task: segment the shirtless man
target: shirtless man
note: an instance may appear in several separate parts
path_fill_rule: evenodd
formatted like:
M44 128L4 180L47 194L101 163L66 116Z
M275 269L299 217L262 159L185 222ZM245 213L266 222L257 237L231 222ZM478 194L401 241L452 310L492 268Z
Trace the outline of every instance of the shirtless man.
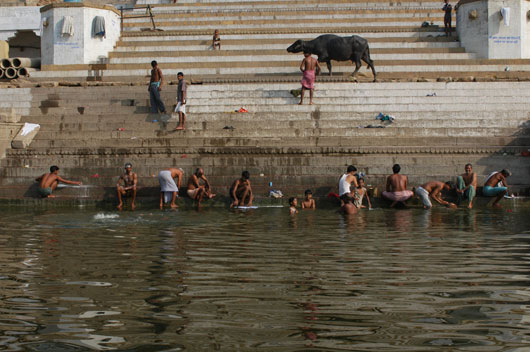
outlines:
M465 173L457 177L457 192L458 198L457 205L461 205L460 204L463 198L468 198L468 208L471 209L473 200L476 194L477 186L477 176L472 169L472 165L468 163L465 166Z
M250 178L250 173L247 171L243 171L241 178L235 180L230 188L229 192L232 202L230 205L231 208L237 206L244 206L245 198L247 201L247 206L251 206L253 199L253 194L249 178Z
M211 188L209 182L205 176L202 168L197 168L195 172L188 179L187 189L187 193L190 198L198 201L198 205L197 209L200 209L200 203L205 195L208 199L215 197L215 194L211 193ZM203 181L203 185L199 184L201 179Z
M117 207L120 211L123 207L122 196L128 195L127 196L132 194L132 198L131 209L134 210L135 208L135 203L137 188L137 174L132 171L132 163L126 163L124 169L125 167L125 172L119 177L117 184L117 190L119 203Z
M413 192L407 189L408 181L408 177L404 175L399 174L401 168L399 164L395 164L392 169L394 174L387 177L386 187L386 191L381 193L383 197L392 201L391 207L394 207L397 203L401 203L402 205L406 207L405 201L413 196Z
M499 202L504 196L508 190L508 185L506 181L507 177L511 176L511 171L504 169L501 171L492 173L486 180L483 189L483 195L487 197L496 197L496 198L492 205L493 207L500 208L501 206Z
M171 202L170 207L175 208L179 207L175 203L178 191L181 185L181 181L183 176L183 170L179 168L169 168L159 172L158 177L159 182L161 190L160 195L160 209L163 209L164 203L168 201L171 195ZM177 183L175 184L174 178L177 178Z
M304 52L304 58L301 63L300 68L301 72L303 73L303 77L301 82L302 88L301 93L301 97L299 105L303 105L304 94L306 89L310 89L310 105L314 105L313 104L314 82L316 77L320 73L321 69L319 64L317 60L311 57L311 53L307 52Z
M149 85L148 90L150 94L150 98L151 110L152 113L158 113L159 111L162 113L166 113L166 109L164 104L161 99L160 95L161 87L163 83L163 77L162 72L158 65L156 61L152 61L151 64L152 65L151 76Z
M456 205L452 203L443 200L441 196L442 190L448 191L455 188L453 184L449 182L444 183L440 181L430 181L416 188L416 195L421 199L424 205L424 209L430 209L432 206L429 196L437 202L442 205L444 205L452 208L456 208Z
M59 182L76 185L82 185L82 182L70 181L62 178L58 175L59 167L55 166L50 166L50 172L42 175L35 180L39 182L39 186L38 191L42 198L51 198L56 197L52 193L56 188Z
M353 183L354 188L358 188L357 173L357 168L351 164L347 169L347 172L340 177L339 182L339 196L341 200L341 205L343 205L343 198L348 197L355 198L355 194L351 192L351 187Z

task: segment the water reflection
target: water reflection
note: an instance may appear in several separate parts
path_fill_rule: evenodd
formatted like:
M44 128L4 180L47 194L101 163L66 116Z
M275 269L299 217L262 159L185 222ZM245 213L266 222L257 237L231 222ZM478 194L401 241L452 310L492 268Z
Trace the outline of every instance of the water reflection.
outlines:
M159 212L116 213L66 212L6 212L0 223L0 258L3 269L0 275L0 349L40 351L125 350L259 350L270 351L328 350L384 351L389 350L510 350L525 349L528 341L530 314L529 235L530 221L523 209L510 213L503 211L433 209L428 211L412 210L363 210L354 216L345 216L331 210L304 211L291 217L284 208L245 211Z

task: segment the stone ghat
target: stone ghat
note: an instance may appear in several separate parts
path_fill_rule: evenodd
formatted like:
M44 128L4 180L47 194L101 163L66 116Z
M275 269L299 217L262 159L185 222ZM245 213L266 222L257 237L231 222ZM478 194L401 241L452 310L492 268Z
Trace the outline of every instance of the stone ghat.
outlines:
M0 90L6 98L1 107L13 107L23 115L22 122L38 123L42 127L28 149L8 151L0 166L0 199L31 199L36 196L34 179L53 165L59 165L63 178L81 181L90 187L79 189L66 187L57 192L65 200L81 197L92 202L112 202L115 198L115 185L125 163L130 161L140 178L139 196L147 201L157 200L158 192L156 176L161 169L171 166L182 167L188 177L198 166L202 167L220 196L227 196L230 184L245 170L250 171L256 197L268 197L270 182L287 196L301 196L309 187L319 199L336 190L338 178L351 163L366 174L367 183L381 191L394 163L401 164L403 173L408 175L411 188L433 179L444 181L454 180L468 162L473 164L481 185L491 171L510 168L514 175L508 179L514 193L529 194L530 157L523 156L530 147L529 110L530 82L428 83L317 83L314 106L297 106L298 100L290 93L299 83L223 84L189 85L187 131L175 132L176 116L149 114L147 86L69 87L9 89ZM169 108L174 104L176 86L164 86L162 97ZM394 124L382 123L375 118L380 112L395 116ZM250 113L235 113L241 107L245 107Z

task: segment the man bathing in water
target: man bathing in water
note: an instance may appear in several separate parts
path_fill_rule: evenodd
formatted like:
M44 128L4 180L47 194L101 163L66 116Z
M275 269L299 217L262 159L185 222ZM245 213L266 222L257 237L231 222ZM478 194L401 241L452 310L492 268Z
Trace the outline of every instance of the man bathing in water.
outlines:
M341 200L341 206L343 203L343 197L349 197L353 199L355 198L355 194L351 192L352 183L355 188L358 188L357 173L357 168L351 164L347 169L347 172L340 177L339 182L339 196Z
M355 214L358 212L358 208L353 204L354 199L350 196L348 195L344 197L343 198L343 204L341 207L340 211L344 214L346 215Z
M443 200L440 193L444 190L447 191L451 190L455 188L453 184L449 182L444 183L440 181L430 181L416 188L416 195L422 200L425 209L430 209L432 206L429 196L437 202L442 205L452 208L456 208L456 205L452 203Z
M506 181L507 177L511 176L511 171L504 169L499 172L493 172L486 180L483 189L483 195L487 197L496 197L492 205L493 207L500 208L501 206L498 202L508 193L508 185Z
M42 198L51 198L56 197L52 193L56 188L59 182L67 184L78 185L82 185L82 183L75 181L71 181L61 178L58 174L60 168L54 165L50 167L50 173L46 173L35 179L39 182L39 186L38 191Z
M404 175L399 174L401 168L399 164L395 164L392 169L394 174L387 177L386 187L386 191L382 192L382 196L387 199L392 201L391 207L394 207L397 203L401 203L402 205L406 207L405 201L413 196L413 192L407 189L408 181L408 177Z
M245 200L247 200L247 206L251 206L253 199L253 194L249 178L250 178L250 173L247 171L243 171L241 178L235 180L230 188L229 193L232 200L230 207L241 206L245 206Z
M170 208L176 208L178 207L175 203L179 188L180 188L183 175L183 170L179 168L169 168L159 172L158 177L159 182L161 190L160 193L160 209L163 209L164 203L168 202L171 196L171 201ZM177 183L175 184L174 178L177 178Z
M216 196L212 192L211 194L211 189L210 184L206 177L205 178L204 172L202 168L197 168L195 172L188 179L187 189L187 193L190 198L198 201L198 205L197 209L200 209L200 204L204 196L210 199ZM203 183L201 186L201 179Z
M317 60L311 57L311 54L308 52L304 52L304 58L301 63L300 68L301 72L303 73L303 77L301 82L302 88L301 93L301 97L299 105L303 105L304 94L306 89L310 89L310 105L313 105L314 82L316 77L320 73L321 69L319 64Z
M132 163L125 163L125 171L120 177L117 183L117 190L119 203L117 207L120 211L123 207L122 196L128 196L132 195L132 199L131 208L133 211L135 208L135 203L137 188L137 174L132 171Z
M468 200L468 207L470 210L473 206L472 203L474 198L476 194L477 186L477 175L473 172L471 164L465 164L465 173L457 177L457 192L458 198L457 205L460 205L462 199L467 198Z

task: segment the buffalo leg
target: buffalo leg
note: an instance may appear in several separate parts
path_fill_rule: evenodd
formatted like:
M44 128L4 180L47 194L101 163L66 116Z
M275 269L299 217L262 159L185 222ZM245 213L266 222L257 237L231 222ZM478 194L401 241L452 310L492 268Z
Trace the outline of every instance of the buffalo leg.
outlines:
M331 61L326 61L327 67L329 71L329 76L333 75L332 74L332 66Z
M355 69L351 76L354 78L356 77L356 75L361 67L361 63L360 59L356 58L358 59L356 59L352 62L355 63Z
M376 73L375 68L373 64L373 62L369 56L369 54L365 53L362 58L362 60L366 62L368 66L368 68L371 68L374 78L373 82L376 82Z

